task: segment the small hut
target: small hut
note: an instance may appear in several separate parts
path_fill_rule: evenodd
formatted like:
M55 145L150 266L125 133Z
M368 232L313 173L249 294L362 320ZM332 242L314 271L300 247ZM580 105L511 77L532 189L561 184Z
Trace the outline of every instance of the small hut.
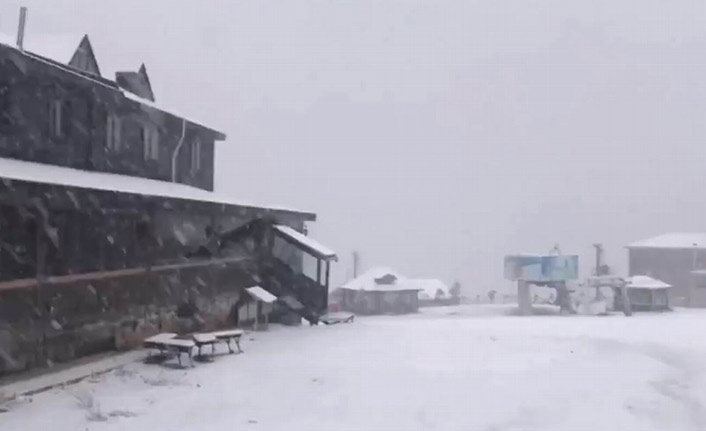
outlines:
M445 283L437 279L409 279L409 284L416 286L420 289L418 293L419 303L421 307L428 306L449 305L458 303L458 299L453 297L451 294L450 289Z
M244 289L248 293L237 302L237 322L238 326L250 326L257 330L262 330L267 328L269 321L269 315L272 311L277 297L266 290L259 286L254 286Z
M339 298L341 309L358 314L400 314L417 312L419 307L418 298L419 287L408 282L406 278L387 268L374 268L336 289L335 296Z
M626 287L628 296L632 310L637 311L660 311L669 309L669 296L668 291L672 286L664 282L645 275L636 275L626 279ZM619 304L620 300L620 295L616 295L616 309L622 309L622 304Z

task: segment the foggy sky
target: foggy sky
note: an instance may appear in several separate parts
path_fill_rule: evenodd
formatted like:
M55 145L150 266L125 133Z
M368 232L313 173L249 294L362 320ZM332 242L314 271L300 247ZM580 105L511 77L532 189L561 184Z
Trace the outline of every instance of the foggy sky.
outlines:
M604 242L609 264L625 270L626 243L667 231L706 231L706 204L704 200L706 104L706 2L641 0L576 2L541 0L474 1L470 0L300 0L223 0L203 2L167 0L4 1L0 5L0 32L14 34L20 2L30 7L27 32L90 34L101 68L136 69L145 61L158 102L225 130L229 139L217 146L216 190L237 199L291 206L317 212L320 220L311 226L311 234L342 254L333 274L337 284L350 275L350 252L359 250L365 267L385 264L407 275L461 281L466 292L502 287L502 258L505 253L546 252L557 242L565 253L580 253L583 277L589 273L593 242Z

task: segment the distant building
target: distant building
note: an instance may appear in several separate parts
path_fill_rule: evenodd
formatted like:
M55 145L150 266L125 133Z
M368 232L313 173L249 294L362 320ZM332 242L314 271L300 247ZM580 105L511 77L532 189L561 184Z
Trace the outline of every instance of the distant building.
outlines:
M663 281L673 287L669 291L670 304L679 306L706 307L706 291L700 290L698 283L694 283L695 279L691 272L706 269L706 233L668 233L636 242L627 245L629 256L629 276L644 275Z
M359 314L400 314L417 312L419 306L418 293L421 289L415 283L409 283L405 277L388 268L373 268L356 278L348 282L333 292L332 296L338 303L341 309Z
M458 297L454 297L451 293L451 289L442 281L437 279L411 279L406 282L413 286L417 286L420 290L418 295L420 307L458 304L460 302Z
M661 281L648 276L641 275L637 275L628 278L626 288L632 311L661 311L670 309L669 296L670 285ZM623 308L621 295L614 295L614 308L621 311Z

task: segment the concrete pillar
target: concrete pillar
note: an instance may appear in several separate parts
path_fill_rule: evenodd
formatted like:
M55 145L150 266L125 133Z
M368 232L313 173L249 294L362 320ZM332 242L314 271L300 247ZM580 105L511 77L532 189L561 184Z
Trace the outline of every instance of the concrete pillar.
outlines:
M530 285L529 283L523 280L518 280L517 284L518 286L518 303L520 315L532 315L533 313L531 300Z

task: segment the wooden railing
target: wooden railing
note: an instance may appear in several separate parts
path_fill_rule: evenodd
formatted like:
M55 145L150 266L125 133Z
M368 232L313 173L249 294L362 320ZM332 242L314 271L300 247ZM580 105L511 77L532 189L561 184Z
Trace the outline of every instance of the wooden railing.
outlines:
M293 296L303 307L297 310L293 310L311 323L317 323L320 316L326 313L327 306L326 302L326 288L304 274L295 272L284 262L276 258L270 258L263 266L263 275L262 280L264 287L272 293L279 297Z

